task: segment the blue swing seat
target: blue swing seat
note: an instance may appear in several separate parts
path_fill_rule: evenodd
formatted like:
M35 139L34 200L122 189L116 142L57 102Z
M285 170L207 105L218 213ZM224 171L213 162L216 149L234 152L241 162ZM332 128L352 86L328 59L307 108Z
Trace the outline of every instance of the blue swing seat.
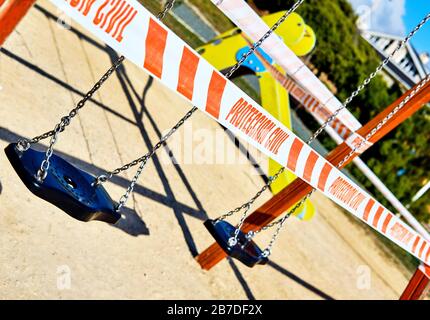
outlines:
M86 222L92 220L97 220L109 223L116 223L122 216L115 210L114 203L102 185L93 186L95 177L75 167L57 155L53 154L50 160L50 165L45 179L40 183L36 177L36 174L44 158L45 154L31 148L23 152L19 151L16 143L12 143L5 148L5 152L11 164L20 178L29 190L37 196L51 203L64 211L72 217L78 220Z
M263 251L256 245L254 241L248 241L244 233L241 230L238 235L238 241L236 245L229 247L228 240L233 236L236 229L233 225L223 220L220 221L208 219L204 224L207 229L226 254L233 258L237 259L249 267L253 267L257 264L265 265L268 261L268 258L263 256Z

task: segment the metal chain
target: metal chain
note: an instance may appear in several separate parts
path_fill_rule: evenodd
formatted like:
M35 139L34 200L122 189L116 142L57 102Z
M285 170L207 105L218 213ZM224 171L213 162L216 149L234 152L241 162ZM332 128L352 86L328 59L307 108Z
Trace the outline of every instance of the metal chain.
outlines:
M75 108L71 110L67 116L63 117L53 130L46 132L43 134L35 137L30 140L21 139L18 144L25 149L23 151L27 151L31 144L35 144L42 140L53 136L57 133L64 131L66 127L70 124L71 119L75 117L80 109L84 107L86 102L91 99L94 94L116 69L120 66L124 59L121 55L109 69L85 95L77 104Z
M227 78L230 78L233 74L246 60L251 54L253 54L256 49L260 47L263 42L284 22L288 16L298 8L304 1L305 0L299 0L286 12L282 16L258 41L254 43L248 52L245 53L235 66L232 67L226 75Z
M115 174L117 174L122 171L126 170L132 166L141 163L126 191L124 195L122 195L116 208L118 212L124 206L128 199L130 195L133 191L138 179L142 172L144 167L149 159L153 156L158 149L165 144L166 140L189 118L191 117L193 113L197 110L197 107L193 107L173 128L171 128L167 134L161 138L159 142L147 153L143 156L124 166L113 171L108 174L108 176L104 175L98 176L96 179L95 184L98 184L104 182Z
M65 128L69 125L71 121L85 105L85 104L111 75L121 64L125 58L122 55L97 82L86 94L77 104L75 108L71 110L67 116L62 117L60 122L55 126L54 130L45 133L30 140L31 141L22 140L18 142L18 149L21 151L27 151L31 144L39 142L39 141L48 137L51 137L48 148L45 154L45 157L36 175L37 179L41 184L46 177L50 164L50 159L53 153L53 148L58 139L58 135L65 130Z
M270 177L269 176L269 181L255 194L249 201L236 208L217 218L218 221L224 220L228 217L231 216L248 207L248 205L252 205L261 195L265 191L269 188L273 181L275 181L279 176L281 174L285 171L285 167L283 167L274 175Z
M30 148L31 144L35 144L44 139L51 137L48 148L45 154L45 157L36 175L37 180L41 183L46 178L50 164L50 159L53 153L54 146L58 139L58 135L65 130L65 129L70 123L73 118L77 115L79 110L83 108L88 100L92 98L92 97L107 79L117 70L124 60L125 56L120 56L108 70L84 96L77 104L75 108L70 111L68 115L62 117L60 122L55 126L53 130L46 132L41 135L35 137L30 140L22 139L18 141L17 146L18 150L22 152L26 151ZM157 16L158 19L163 19L167 13L173 6L176 0L171 0L166 3L164 8Z
M270 30L265 33L260 40L255 43L247 52L243 54L242 58L233 66L225 76L226 78L230 78L233 74L258 47L260 47L264 40L268 38L279 26L283 21L305 0L300 0L275 23ZM98 177L97 181L102 183L106 181L114 175L118 174L123 171L127 170L143 161L151 152L149 152L141 157L136 159L129 163ZM194 113L198 108L194 106L191 110L189 110L185 116L179 120L179 122L172 128L174 132L190 117L190 113ZM171 134L171 130L166 135L167 139ZM160 141L163 140L168 140L162 137ZM162 143L157 149L163 145ZM153 147L154 149L158 144Z
M175 4L175 1L177 0L170 0L166 2L164 8L161 12L158 13L157 18L159 20L165 19L164 18L168 12L172 9Z
M393 52L383 60L375 70L375 71L370 74L369 77L364 80L358 87L344 102L341 107L336 110L321 126L312 136L309 140L310 141L314 140L337 116L347 106L370 82L388 63L398 51L402 49L410 39L414 36L417 31L421 29L424 24L430 19L430 13L428 13L412 31L401 41Z
M238 238L241 228L242 225L247 216L249 209L250 211L251 206L249 203L246 209L242 215L241 219L238 226L235 230L233 236L229 238L228 243L230 247L232 247L236 245L238 241Z
M147 153L141 157L136 159L131 162L120 167L114 170L98 176L95 181L95 185L103 183L110 179L114 175L126 170L140 163L139 167L124 195L120 197L120 201L117 207L118 212L125 204L133 190L138 179L141 174L146 163L155 153L159 148L165 144L166 140L190 118L198 108L194 105L178 122L166 135L162 137L158 143ZM231 77L254 51L280 26L291 13L297 9L304 0L300 0L295 3L293 7L289 10L254 44L251 47L241 58L228 72L225 76L227 79Z
M306 142L308 145L318 137L322 132L337 116L370 82L382 69L399 50L404 47L409 40L414 36L417 31L421 29L424 24L430 19L430 13L428 13L412 31L403 39L392 53L381 62L378 66L358 87L344 102L321 126ZM232 215L246 208L254 203L256 199L260 197L263 192L268 189L273 182L287 169L283 166L274 176L270 177L267 183L247 202L223 215L216 220L223 220ZM244 220L243 216L237 227L239 230L242 227ZM234 240L230 239L232 243L237 242L237 237L238 233L235 233ZM298 203L302 203L305 201L301 201ZM281 225L282 227L283 221Z
M405 105L407 103L430 81L430 75L427 75L406 97L375 126L366 136L360 143L353 147L349 153L335 166L339 169L350 159L352 155L369 141L371 137L375 135L387 122L390 119L402 109ZM247 233L246 237L249 242L254 236L262 231L266 230L277 225L278 226L269 243L269 244L263 252L263 256L267 257L270 255L272 247L278 236L285 222L291 215L295 213L299 207L303 205L306 200L317 190L313 188L310 192L299 201L285 216L280 219L269 224L255 231L251 231Z

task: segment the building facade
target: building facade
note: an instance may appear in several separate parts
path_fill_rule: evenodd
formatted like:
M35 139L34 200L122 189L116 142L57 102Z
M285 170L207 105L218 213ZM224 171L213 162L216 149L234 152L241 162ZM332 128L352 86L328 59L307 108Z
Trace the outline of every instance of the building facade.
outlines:
M427 71L425 66L429 60L429 55L426 53L419 55L413 46L408 42L391 60L384 68L385 74L385 78L390 86L393 81L398 82L405 89L409 89L412 87L426 76ZM368 41L371 46L375 49L382 59L384 59L393 53L403 39L402 37L367 30L363 30L361 33L363 38Z

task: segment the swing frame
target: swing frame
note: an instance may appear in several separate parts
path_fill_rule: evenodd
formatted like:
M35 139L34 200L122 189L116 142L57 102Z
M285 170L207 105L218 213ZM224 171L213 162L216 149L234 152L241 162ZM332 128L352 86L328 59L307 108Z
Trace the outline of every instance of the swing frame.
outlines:
M249 215L245 221L242 228L243 232L255 231L268 224L280 216L313 189L311 186L301 179L298 178L289 185ZM430 83L428 83L395 115L369 140L372 143L377 142L416 112L423 106L430 101ZM205 270L209 270L224 259L226 255L216 242L199 254L196 259L200 266ZM403 99L415 89L415 86L405 93L389 106L356 132L364 137L383 119L398 106ZM327 160L336 166L350 152L350 148L345 142L338 146L327 156ZM415 285L413 295L409 295L411 298L419 296L423 293L424 288ZM343 168L353 160L359 154L355 154L341 166ZM420 273L417 269L416 274L412 277L411 282L417 281ZM407 290L412 290L408 285Z
M313 189L312 187L302 180L296 179L292 183L253 212L245 221L243 228L245 232L258 229L266 225L281 215L304 196ZM6 40L25 16L30 9L36 2L36 0L0 0L0 25L4 26L0 30L0 47L4 44ZM420 109L424 105L430 101L430 83L423 87L419 93L414 97L393 117L369 140L373 143L375 143ZM416 300L420 298L430 282L430 278L419 268L417 268L400 298L400 300ZM217 243L214 243L199 254L196 258L197 261L203 269L209 270L226 257L224 251L219 247ZM406 95L415 88L412 88L392 104L361 128L357 132L363 136L370 132L382 119L398 105ZM338 146L327 156L327 160L335 165L342 160L345 155L349 153L350 148L344 143ZM350 163L357 154L354 155L341 166L343 167Z

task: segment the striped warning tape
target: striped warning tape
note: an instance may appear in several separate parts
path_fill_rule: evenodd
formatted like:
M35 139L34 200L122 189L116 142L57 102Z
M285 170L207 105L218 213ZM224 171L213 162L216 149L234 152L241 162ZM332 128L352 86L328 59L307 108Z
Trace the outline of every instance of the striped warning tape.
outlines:
M305 90L294 80L280 72L277 68L270 64L259 52L255 52L265 67L272 75L291 95L299 103L310 113L316 116L321 122L325 122L332 114L328 109L328 108L321 103ZM344 140L348 138L354 132L345 125L337 118L334 118L330 124L334 131ZM247 40L248 44L251 43Z
M244 139L264 153L286 167L295 174L323 193L338 204L380 232L425 263L430 264L430 244L408 226L390 212L306 144L220 73L171 31L154 17L135 0L127 0L127 11L123 11L117 1L108 0L99 2L88 0L50 0L55 5L97 37L160 80L165 85L175 91L230 130L236 135ZM120 4L126 0L119 0Z
M265 67L282 86L310 113L321 123L327 121L332 114L329 110L298 85L294 80L283 74L266 60L258 51L256 54L263 63ZM341 138L340 142L344 141L352 149L360 146L356 151L359 155L372 146L371 142L367 141L358 133L354 132L341 122L338 118L334 118L331 122L330 125L334 132L336 134Z
M292 95L298 102L302 104L309 113L322 125L332 114L330 111L314 99L293 80L282 73L267 61L265 57L258 51L255 53L262 62L265 67L280 84L288 90L292 91ZM370 169L358 158L354 159L356 164L376 187L402 215L407 221L416 230L423 235L425 239L429 240L428 232L398 200ZM336 118L326 128L327 133L339 144L345 142L351 149L355 149L357 154L360 154L372 146L372 142L366 140L357 132L353 132ZM248 45L252 44L242 32L242 36L247 41Z
M430 280L430 267L429 265L421 264L420 264L419 268L423 274L427 276Z
M285 44L277 35L271 35L261 46L264 51L268 54L294 79L299 83L318 100L321 105L325 105L332 114L343 105L327 88ZM241 0L232 0L224 1L210 0L228 17L253 41L257 41L261 36L265 34L269 28L265 23L245 1ZM338 114L338 119L352 131L358 130L362 125L357 120L348 110L344 109Z

